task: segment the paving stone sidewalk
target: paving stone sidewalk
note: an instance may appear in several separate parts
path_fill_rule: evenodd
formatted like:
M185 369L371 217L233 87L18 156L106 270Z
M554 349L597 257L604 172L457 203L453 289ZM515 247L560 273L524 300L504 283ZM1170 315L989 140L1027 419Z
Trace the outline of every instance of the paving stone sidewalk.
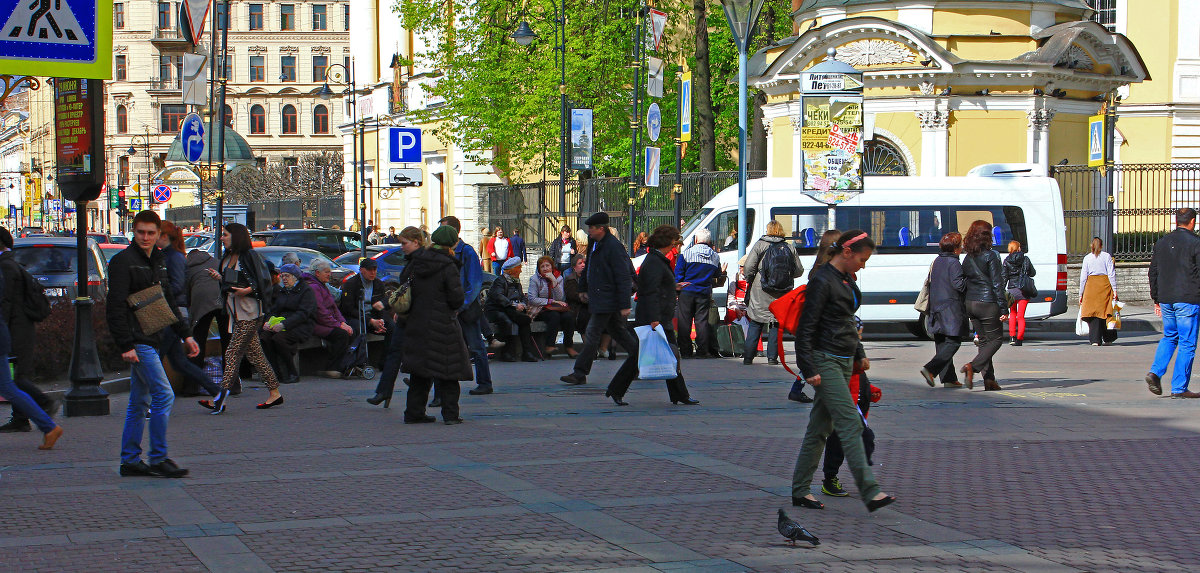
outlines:
M220 416L210 416L190 399L177 399L170 427L171 456L192 474L184 479L120 478L116 471L126 395L114 393L110 417L63 419L66 434L55 451L37 452L38 434L0 434L0 504L8 510L0 525L0 571L769 571L1197 571L1200 559L1185 532L1194 529L1195 508L1179 494L1200 470L1200 401L1153 397L1141 381L1158 337L1150 333L1123 337L1116 346L1095 348L1070 335L1047 333L1019 348L1005 346L996 359L1003 392L930 389L915 373L932 352L932 344L895 335L868 340L872 382L883 389L883 400L871 410L870 422L877 434L876 473L885 490L900 498L892 507L868 515L845 467L840 474L851 498L820 497L828 509L817 511L789 506L790 476L809 408L784 399L791 382L779 367L728 360L688 360L682 365L698 407L671 406L661 382L635 382L627 407L615 407L602 393L619 362L598 360L588 386L566 387L556 381L572 364L563 357L537 364L494 364L497 394L461 398L465 425L403 425L400 394L389 410L367 405L374 381L311 379L283 388L287 403L271 410L254 410L266 390L253 384ZM775 512L781 507L822 539L819 547L789 546L775 531ZM959 352L960 363L974 353L969 344Z

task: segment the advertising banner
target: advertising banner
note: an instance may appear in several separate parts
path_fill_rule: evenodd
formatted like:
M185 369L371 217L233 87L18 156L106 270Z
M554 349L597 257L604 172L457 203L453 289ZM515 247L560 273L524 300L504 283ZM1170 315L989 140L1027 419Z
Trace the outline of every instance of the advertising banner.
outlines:
M593 169L593 109L571 109L571 153L570 168L574 170L588 170Z
M863 131L863 98L859 96L805 96L803 100L803 122L801 130L801 148L803 156L804 191L826 203L836 203L846 200L863 190L862 171Z

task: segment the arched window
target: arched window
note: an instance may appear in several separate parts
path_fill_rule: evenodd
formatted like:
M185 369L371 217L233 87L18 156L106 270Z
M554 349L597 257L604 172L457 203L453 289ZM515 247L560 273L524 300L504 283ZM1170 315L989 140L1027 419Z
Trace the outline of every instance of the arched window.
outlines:
M128 132L128 120L127 109L125 105L118 105L116 113L116 127L117 133L123 134Z
M877 136L873 139L866 142L864 146L863 163L862 167L864 175L873 176L909 176L909 168L903 154L895 145L883 138Z
M250 134L266 134L266 126L265 109L260 105L256 104L252 106L250 113Z
M224 105L224 121L227 128L234 129L234 123L233 108L228 105Z
M291 104L283 106L282 111L282 134L296 134L298 130L297 125L298 121L296 108Z
M314 117L313 132L316 133L329 133L329 117L328 108L324 105L316 105L313 112Z

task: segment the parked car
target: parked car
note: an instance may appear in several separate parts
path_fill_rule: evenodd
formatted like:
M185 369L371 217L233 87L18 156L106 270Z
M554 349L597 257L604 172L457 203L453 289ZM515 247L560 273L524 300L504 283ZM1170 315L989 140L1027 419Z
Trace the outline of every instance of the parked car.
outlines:
M293 252L299 256L301 269L308 270L313 260L322 259L331 263L332 273L330 284L339 287L345 280L355 272L342 266L322 253L311 249L296 247L287 247L270 246L266 247L255 247L255 251L277 268L282 264L282 258L286 253Z
M204 248L214 242L214 236L209 234L192 233L194 234L184 234L184 241L185 249L189 251L200 248Z
M126 249L129 245L106 243L98 245L98 246L105 259L106 264L118 253Z
M94 240L99 244L103 245L104 244L129 245L130 243L129 239L122 235L118 234L109 235L109 234L94 232L88 233L88 237Z
M263 241L267 246L300 247L318 251L332 258L361 248L361 237L358 233L338 230L320 229L296 229L290 230L263 231L251 234L254 241Z
M43 227L37 226L27 226L22 228L18 234L22 238L26 237L32 234L35 235L44 235L45 233Z
M389 244L385 245L367 245L367 257L375 260L378 264L379 279L385 281L394 281L398 279L407 262L407 257L398 244ZM361 250L354 250L337 257L333 260L353 273L358 273Z
M51 302L70 301L77 297L76 281L77 277L77 255L75 238L27 238L14 240L13 257L32 274L42 285ZM107 260L94 240L88 239L88 292L93 299L99 301L106 298L108 285Z

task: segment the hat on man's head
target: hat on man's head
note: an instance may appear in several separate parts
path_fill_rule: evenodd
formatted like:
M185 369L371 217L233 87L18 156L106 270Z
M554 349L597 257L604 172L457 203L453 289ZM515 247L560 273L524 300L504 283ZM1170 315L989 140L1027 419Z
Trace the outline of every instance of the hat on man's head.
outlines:
M360 269L367 270L375 270L379 267L377 261L371 258L364 258L360 263Z
M298 265L289 263L290 264L284 264L279 267L279 272L292 275L293 277L300 278L302 275L302 271Z
M512 257L507 259L502 266L502 270L506 271L507 270L522 264L522 262L519 257Z
M431 240L434 244L446 247L451 247L457 244L458 240L458 233L453 227L446 225L441 225L431 234Z
M585 220L584 224L588 226L607 226L609 223L609 215L605 212L597 212Z

